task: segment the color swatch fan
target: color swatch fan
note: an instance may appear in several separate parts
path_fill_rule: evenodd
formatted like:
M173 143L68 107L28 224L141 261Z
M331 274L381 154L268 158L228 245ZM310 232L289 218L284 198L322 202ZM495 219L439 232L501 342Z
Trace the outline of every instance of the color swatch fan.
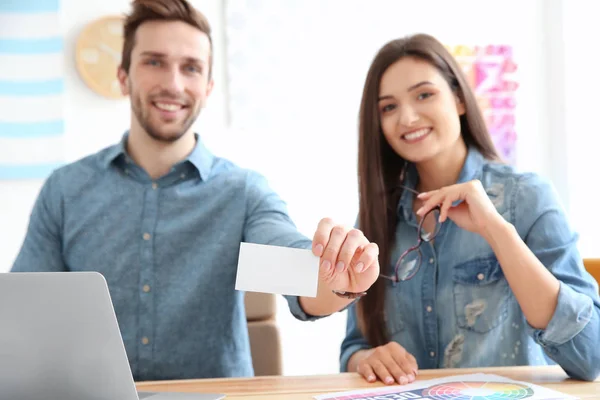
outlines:
M471 400L500 400L523 399L530 398L535 395L532 388L522 384L494 382L455 382L444 384L436 385L422 391L421 395L434 399Z
M326 394L315 396L315 400L509 400L516 399L539 400L571 400L575 397L529 383L515 381L496 375L480 373L476 374L462 375L430 380L419 380L409 385L397 386L379 386L368 389Z

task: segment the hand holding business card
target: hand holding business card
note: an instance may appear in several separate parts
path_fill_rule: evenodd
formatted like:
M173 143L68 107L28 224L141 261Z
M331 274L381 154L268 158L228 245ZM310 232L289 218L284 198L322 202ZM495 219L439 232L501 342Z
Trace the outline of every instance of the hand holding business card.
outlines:
M319 223L313 238L312 250L299 249L246 243L241 244L236 282L236 289L239 290L316 297L319 283L341 297L353 299L362 296L379 276L378 245L369 241L360 230L337 225L330 218L324 218ZM326 296L324 300L326 304L331 304L331 298Z

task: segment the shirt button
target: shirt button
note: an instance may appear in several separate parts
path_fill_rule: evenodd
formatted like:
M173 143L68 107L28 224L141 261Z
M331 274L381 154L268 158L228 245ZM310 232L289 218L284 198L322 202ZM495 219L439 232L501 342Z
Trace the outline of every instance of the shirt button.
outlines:
M432 258L430 258L429 261L430 264L433 264L434 263L434 259Z
M143 337L142 340L142 344L147 345L149 343L149 339L147 337Z
M484 279L484 277L485 277L483 273L479 273L477 276L478 280L480 280L480 281Z
M148 285L144 285L143 287L143 291L147 293L150 291L150 286Z
M187 176L185 175L187 174L183 173L180 175L181 179L183 179Z
M156 190L158 187L159 186L155 183L152 183L152 189Z
M432 312L432 307L431 306L427 306L426 309L428 313Z
M144 233L143 235L143 239L145 240L149 240L151 236L149 233Z
M431 357L435 357L435 352L431 351L430 354Z

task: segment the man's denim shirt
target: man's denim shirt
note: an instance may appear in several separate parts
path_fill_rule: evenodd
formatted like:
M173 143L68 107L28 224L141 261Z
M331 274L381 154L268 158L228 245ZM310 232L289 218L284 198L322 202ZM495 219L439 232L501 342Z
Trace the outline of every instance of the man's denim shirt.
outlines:
M557 363L571 376L582 379L594 379L600 371L600 303L597 283L585 270L576 245L578 237L569 224L552 185L537 175L516 173L511 167L485 160L478 151L470 149L458 182L479 179L499 213L516 228L519 235L538 258L561 283L557 308L546 330L534 330L526 320L504 276L502 268L488 243L481 236L459 228L450 220L443 223L434 245L421 244L422 264L417 274L410 280L398 283L387 282L385 317L390 338L416 357L420 369L526 365L541 365ZM398 222L392 258L386 267L393 268L399 255L417 242L417 222L413 209L413 195L405 190L398 204ZM346 371L348 359L356 350L370 348L357 327L356 308L353 304L348 313L347 335L341 347L341 370ZM409 170L405 184L414 188L417 182L414 167Z
M154 181L127 156L123 142L55 171L44 184L33 210L27 234L12 271L100 271L107 280L135 381L215 377L251 376L253 372L244 305L244 293L234 290L240 241L310 249L311 241L299 233L288 216L284 202L270 189L265 179L257 173L239 168L227 161L212 155L197 138L197 146L188 158L174 167L170 173ZM287 297L290 309L298 319L313 319L301 311L297 297Z

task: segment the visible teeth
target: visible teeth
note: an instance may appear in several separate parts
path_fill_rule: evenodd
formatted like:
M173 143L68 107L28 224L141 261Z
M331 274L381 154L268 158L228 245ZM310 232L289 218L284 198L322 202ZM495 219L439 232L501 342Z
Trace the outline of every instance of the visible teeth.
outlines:
M424 136L429 133L430 129L428 128L424 128L426 129L421 129L417 131L407 134L403 135L404 139L409 140L414 140Z
M160 103L155 103L155 104L159 109L167 111L176 111L180 109L181 109L181 105L174 104Z

